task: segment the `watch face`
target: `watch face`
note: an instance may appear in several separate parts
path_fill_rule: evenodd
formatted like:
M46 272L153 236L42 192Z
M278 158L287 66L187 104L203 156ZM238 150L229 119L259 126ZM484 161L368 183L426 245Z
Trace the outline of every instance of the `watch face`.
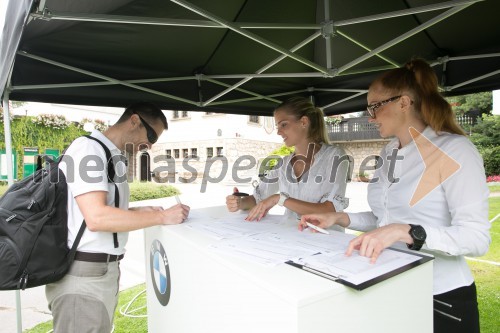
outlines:
M416 239L418 240L422 240L422 241L426 239L426 233L423 227L419 226L413 226L411 231L411 235Z

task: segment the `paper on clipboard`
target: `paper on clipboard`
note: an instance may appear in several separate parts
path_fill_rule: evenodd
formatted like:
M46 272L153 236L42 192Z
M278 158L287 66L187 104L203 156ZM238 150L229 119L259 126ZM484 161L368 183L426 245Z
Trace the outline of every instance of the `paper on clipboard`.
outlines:
M290 261L290 264L321 276L326 277L354 288L360 290L398 274L424 262L432 260L432 257L426 256L404 251L388 248L382 252L374 264L370 263L370 258L362 256L355 250L351 256L347 256L342 252L334 252L315 254L315 255Z

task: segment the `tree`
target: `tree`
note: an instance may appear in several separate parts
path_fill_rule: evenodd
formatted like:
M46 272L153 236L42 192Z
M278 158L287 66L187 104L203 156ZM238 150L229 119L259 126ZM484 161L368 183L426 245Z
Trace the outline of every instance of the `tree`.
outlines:
M485 114L475 125L471 127L471 132L470 139L477 147L483 158L485 170L487 176L500 175L500 115L489 115Z
M26 104L26 102L14 101L10 101L13 108L17 108L22 106Z
M485 148L492 148L500 145L500 115L483 115L474 126L471 127L471 133L470 137L471 141L475 144L478 149Z
M490 114L493 107L493 103L492 92L482 92L473 94L450 97L446 98L451 105L455 113L461 115L467 113L473 116L481 116L484 114Z

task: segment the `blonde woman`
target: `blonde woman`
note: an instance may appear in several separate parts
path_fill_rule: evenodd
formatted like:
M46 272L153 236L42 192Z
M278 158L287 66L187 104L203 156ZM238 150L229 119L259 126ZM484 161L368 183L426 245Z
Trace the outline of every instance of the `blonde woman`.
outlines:
M263 219L269 210L276 205L285 206L287 215L295 217L314 212L330 212L341 211L347 207L348 201L345 197L346 182L348 167L348 158L341 147L329 145L327 137L323 111L314 106L309 98L295 97L284 102L274 110L274 117L278 132L286 146L296 148L293 154L284 157L280 163L264 177L254 191L253 195L242 197L232 195L226 196L226 204L229 211L235 211L242 209L249 211L246 220L250 221Z

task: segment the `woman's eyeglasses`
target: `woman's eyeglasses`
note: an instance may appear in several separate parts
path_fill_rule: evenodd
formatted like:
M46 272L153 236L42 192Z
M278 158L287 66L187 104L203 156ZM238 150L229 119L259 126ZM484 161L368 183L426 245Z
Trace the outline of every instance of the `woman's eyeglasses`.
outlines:
M154 129L138 114L134 112L133 114L139 115L138 116L141 122L145 128L147 132L147 138L149 142L149 143L153 144L157 142L158 138L158 136Z
M375 119L376 117L376 111L381 107L391 102L398 100L401 96L400 94L399 96L395 96L385 100L378 102L370 104L366 108L370 116Z

